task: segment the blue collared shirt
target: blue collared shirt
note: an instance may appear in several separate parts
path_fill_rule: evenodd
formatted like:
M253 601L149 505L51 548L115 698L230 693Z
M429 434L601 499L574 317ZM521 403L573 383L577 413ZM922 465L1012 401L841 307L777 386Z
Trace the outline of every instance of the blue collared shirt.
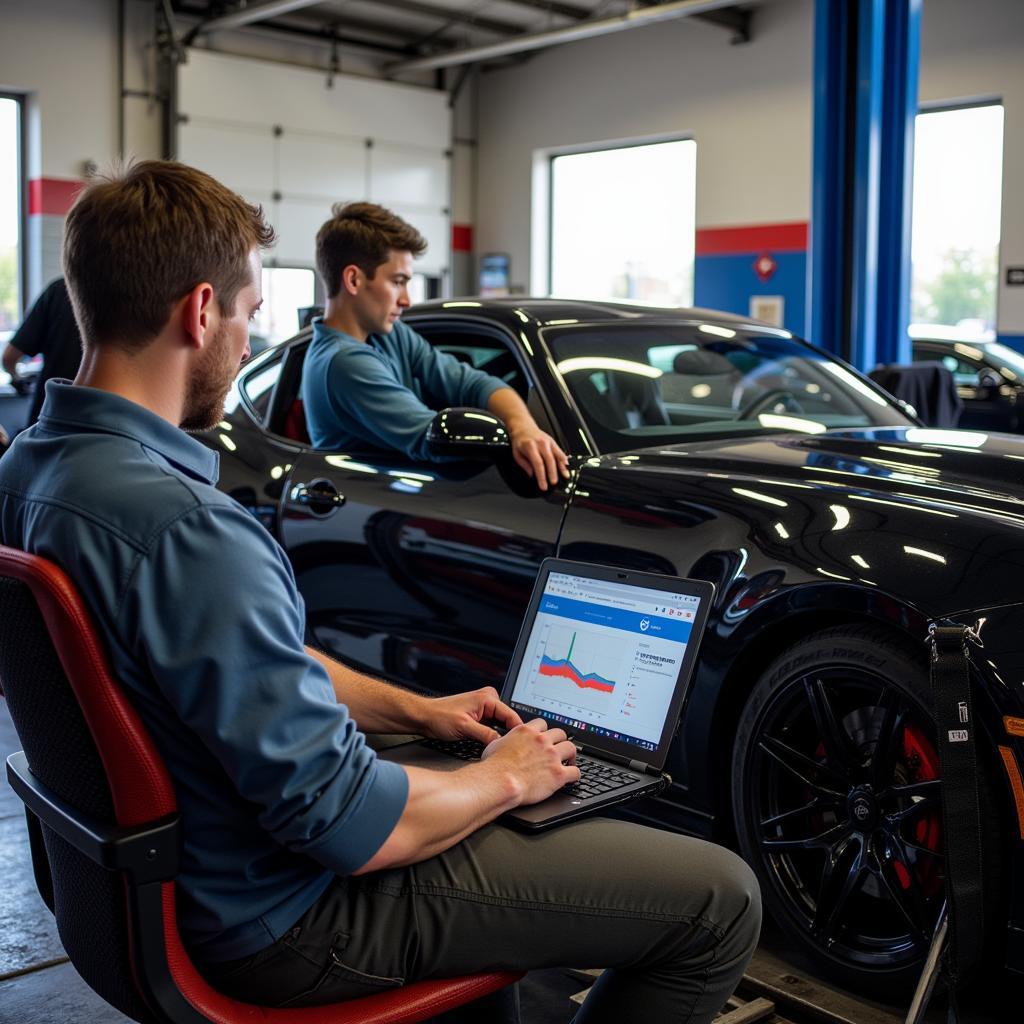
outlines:
M423 337L401 321L394 322L392 332L371 334L365 343L325 325L320 318L313 323L313 336L303 364L301 390L310 438L316 448L342 449L363 445L400 451L417 460L431 460L425 441L429 424L439 409L454 406L486 407L491 394L505 386L504 382L433 348Z
M69 574L106 639L114 671L149 730L174 781L184 833L179 909L182 932L198 959L212 962L247 956L274 942L313 904L335 875L356 871L377 851L398 821L407 800L407 777L400 767L377 759L343 706L338 704L325 669L303 651L304 607L285 554L260 524L234 500L214 488L219 463L216 453L148 410L124 398L98 390L50 380L39 422L19 436L0 462L0 537L3 543L51 559Z

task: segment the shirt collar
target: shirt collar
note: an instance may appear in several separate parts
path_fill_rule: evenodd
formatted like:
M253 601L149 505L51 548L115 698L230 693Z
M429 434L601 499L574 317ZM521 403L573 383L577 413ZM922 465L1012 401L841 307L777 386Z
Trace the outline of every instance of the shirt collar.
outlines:
M219 454L148 409L119 395L57 379L50 379L45 386L45 396L39 419L43 427L61 432L81 431L114 434L134 440L158 453L189 475L212 485L216 483L219 471Z

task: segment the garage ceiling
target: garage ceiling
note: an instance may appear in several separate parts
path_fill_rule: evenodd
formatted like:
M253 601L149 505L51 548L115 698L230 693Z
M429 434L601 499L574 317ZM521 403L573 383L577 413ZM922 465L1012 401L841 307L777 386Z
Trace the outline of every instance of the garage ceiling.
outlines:
M332 0L323 3L304 0L256 0L228 3L223 0L160 0L160 6L173 12L177 24L187 26L184 35L187 42L200 35L242 26L335 43L338 47L373 51L398 66L418 58L433 57L523 40L527 38L607 21L658 13L656 9L676 8L675 16L685 13L677 9L693 7L692 16L724 28L736 42L749 38L750 12L743 6L718 0L688 0L684 3L646 3L633 0ZM530 48L535 49L546 41L538 38Z

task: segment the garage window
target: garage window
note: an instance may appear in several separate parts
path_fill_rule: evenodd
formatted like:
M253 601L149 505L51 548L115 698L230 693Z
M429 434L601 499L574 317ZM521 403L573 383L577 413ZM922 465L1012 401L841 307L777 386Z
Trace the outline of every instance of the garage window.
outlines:
M0 95L0 341L6 340L18 325L21 318L21 209L22 205L20 103L16 98Z
M558 155L551 159L551 226L550 293L561 297L634 301L650 305L687 306L693 303L696 172L696 144L692 139Z
M996 104L924 112L916 118L912 254L912 320L918 323L958 325L966 336L981 336L995 328L1000 233L1003 138L1003 106Z
M250 334L250 342L254 355L271 345L275 345L297 334L300 329L300 310L312 307L315 301L315 272L307 268L274 267L263 269L262 278L263 304L254 320Z

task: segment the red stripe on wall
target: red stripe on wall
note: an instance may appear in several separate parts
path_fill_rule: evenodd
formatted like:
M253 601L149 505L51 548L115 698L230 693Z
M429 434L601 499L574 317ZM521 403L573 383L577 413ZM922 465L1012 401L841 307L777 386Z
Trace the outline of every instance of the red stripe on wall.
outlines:
M808 222L791 222L793 223L769 224L740 227L701 228L696 231L696 255L735 255L768 251L780 252L789 251L803 251L807 250Z
M67 214L77 195L85 183L77 179L39 178L28 181L28 215L54 215L63 216Z
M452 224L452 249L456 252L472 252L473 248L473 229L472 225Z

